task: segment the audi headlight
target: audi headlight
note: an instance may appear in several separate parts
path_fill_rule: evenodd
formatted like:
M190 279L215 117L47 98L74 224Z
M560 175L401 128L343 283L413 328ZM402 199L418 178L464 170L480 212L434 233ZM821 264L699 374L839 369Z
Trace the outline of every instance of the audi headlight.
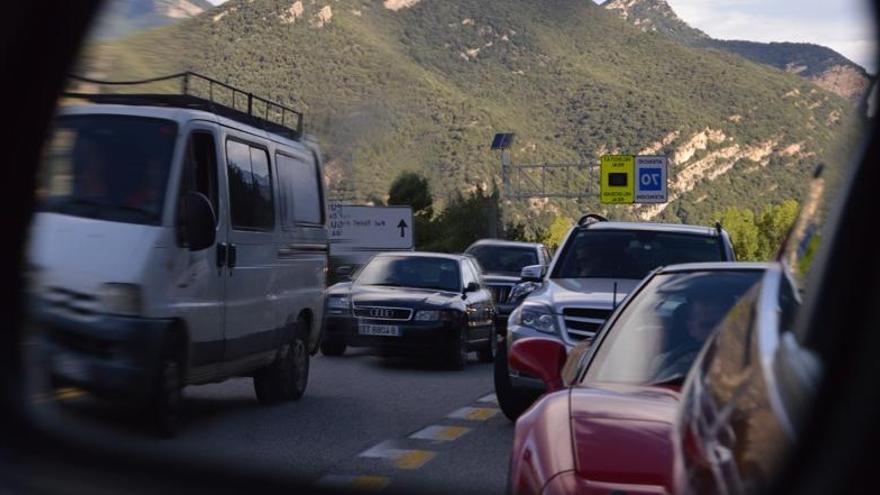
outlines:
M142 296L140 286L134 284L120 283L109 283L104 285L99 289L98 298L102 312L109 314L127 316L139 316L142 311Z
M327 306L329 309L342 310L346 310L350 309L350 299L348 296L338 295L331 295L327 297Z
M552 312L549 307L537 304L524 304L518 308L511 317L514 323L518 325L528 327L546 333L557 333L556 317Z
M414 320L417 321L449 321L454 319L454 314L452 311L444 310L421 310L416 313Z

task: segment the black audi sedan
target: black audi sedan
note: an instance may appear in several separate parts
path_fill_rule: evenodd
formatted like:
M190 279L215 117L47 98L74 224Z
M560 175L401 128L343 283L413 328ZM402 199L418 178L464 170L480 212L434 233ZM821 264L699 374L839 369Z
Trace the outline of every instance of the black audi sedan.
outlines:
M419 252L405 253L385 253L376 255L349 281L338 283L328 288L325 299L324 324L321 348L323 355L341 356L348 347L378 347L385 355L417 353L441 357L452 369L462 369L466 364L469 352L477 350L481 361L493 362L498 340L494 338L494 317L496 312L491 294L483 284L479 267L470 256Z

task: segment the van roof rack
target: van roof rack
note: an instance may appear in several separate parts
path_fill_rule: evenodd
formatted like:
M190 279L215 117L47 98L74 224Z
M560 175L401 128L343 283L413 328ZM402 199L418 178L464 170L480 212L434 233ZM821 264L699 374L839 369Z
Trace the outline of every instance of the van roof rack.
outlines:
M608 220L607 218L601 215L593 213L589 213L581 217L578 222L578 226L584 227L593 223L600 222L607 222Z
M84 99L96 103L131 105L147 105L177 107L204 110L248 124L289 138L298 139L303 136L303 114L286 106L197 73L188 71L172 75L140 80L122 81L102 81L75 75L69 76L73 80L99 86L99 91L93 93L77 92L64 92L62 96ZM138 93L100 93L100 86L107 86L113 88L143 86L158 83L172 82L179 80L178 90L158 92Z

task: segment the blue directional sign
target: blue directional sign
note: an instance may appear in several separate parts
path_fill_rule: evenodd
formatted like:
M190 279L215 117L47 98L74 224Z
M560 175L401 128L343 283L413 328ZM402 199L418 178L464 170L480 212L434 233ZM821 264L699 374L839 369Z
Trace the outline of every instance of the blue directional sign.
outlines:
M636 178L634 201L636 203L664 203L668 201L667 190L667 158L664 156L637 156L635 160L635 180Z

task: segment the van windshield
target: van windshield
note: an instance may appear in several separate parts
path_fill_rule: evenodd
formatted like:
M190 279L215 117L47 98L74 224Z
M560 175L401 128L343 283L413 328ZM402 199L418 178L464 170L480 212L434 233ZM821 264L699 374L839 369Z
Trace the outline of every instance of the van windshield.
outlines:
M37 196L43 210L77 216L132 223L156 224L160 222L168 175L177 133L177 124L168 120L120 115L91 115L62 116L56 120L55 128L46 148Z

